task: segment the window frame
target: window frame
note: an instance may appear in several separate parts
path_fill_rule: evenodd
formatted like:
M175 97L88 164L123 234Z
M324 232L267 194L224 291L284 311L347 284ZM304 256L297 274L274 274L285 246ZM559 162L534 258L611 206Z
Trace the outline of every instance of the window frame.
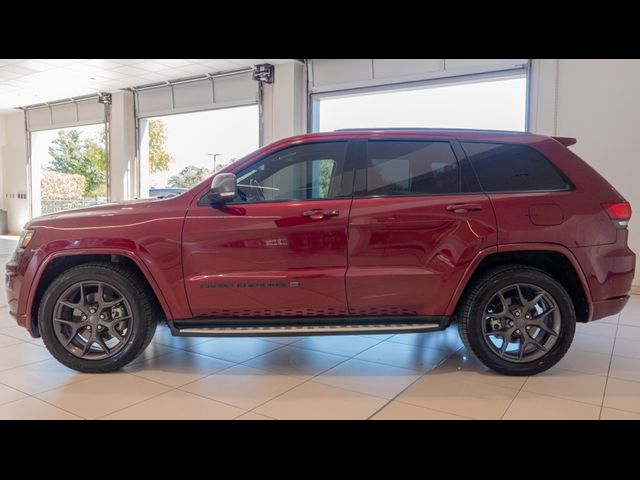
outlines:
M332 139L307 142L291 145L287 145L257 158L249 164L244 166L240 171L233 172L238 178L242 173L256 167L254 166L270 157L286 150L303 146L318 144L337 143L346 144L344 159L341 167L338 163L336 172L334 176L340 179L339 196L329 198L301 199L270 200L246 202L238 201L232 201L226 202L220 205L227 206L236 206L287 203L296 202L308 202L331 201L349 199L353 198L353 178L354 174L353 159L353 143L351 139ZM207 188L198 199L197 206L217 206L210 203L206 198L211 188Z
M364 145L358 159L353 192L353 197L358 199L375 198L398 198L431 197L453 196L476 193L478 192L467 192L463 190L463 173L468 169L463 169L462 160L460 157L460 151L454 146L454 140L447 138L408 138L394 138L366 139L361 141ZM372 142L398 142L447 143L449 146L456 161L458 176L458 191L445 193L412 193L405 195L372 195L367 192L367 172L369 157L369 144Z
M477 180L479 187L483 193L495 195L500 194L515 194L522 193L526 194L533 193L558 193L575 191L576 187L573 181L560 168L543 153L534 147L526 144L509 142L468 140L458 142L462 151L466 157L467 161ZM464 148L466 143L497 145L511 145L532 150L543 159L549 163L553 169L568 186L562 189L547 189L525 190L488 190L484 188L470 156Z

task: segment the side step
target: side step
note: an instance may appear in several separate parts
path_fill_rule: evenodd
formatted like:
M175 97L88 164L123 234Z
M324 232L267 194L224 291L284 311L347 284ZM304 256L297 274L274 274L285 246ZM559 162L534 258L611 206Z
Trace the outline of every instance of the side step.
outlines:
M234 319L224 318L176 320L168 321L171 332L175 336L199 336L222 337L245 336L289 336L322 335L336 335L376 333L411 333L443 330L450 324L450 317L440 316L427 316L393 317L334 317L272 318L250 319L240 318Z

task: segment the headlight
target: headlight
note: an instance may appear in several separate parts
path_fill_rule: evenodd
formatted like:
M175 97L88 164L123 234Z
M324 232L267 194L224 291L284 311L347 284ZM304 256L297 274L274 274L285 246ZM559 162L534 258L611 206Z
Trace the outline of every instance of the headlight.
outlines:
M26 229L28 230L23 230L19 239L18 244L18 248L20 249L24 249L27 247L31 240L35 232L36 231L32 230Z

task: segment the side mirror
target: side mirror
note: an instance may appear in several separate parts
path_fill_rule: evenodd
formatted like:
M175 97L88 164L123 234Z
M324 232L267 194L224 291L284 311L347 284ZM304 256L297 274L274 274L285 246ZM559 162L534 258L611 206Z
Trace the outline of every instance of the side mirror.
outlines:
M232 200L236 197L237 191L237 182L236 175L232 173L219 173L213 177L210 190L207 195L208 200L213 204L224 203Z

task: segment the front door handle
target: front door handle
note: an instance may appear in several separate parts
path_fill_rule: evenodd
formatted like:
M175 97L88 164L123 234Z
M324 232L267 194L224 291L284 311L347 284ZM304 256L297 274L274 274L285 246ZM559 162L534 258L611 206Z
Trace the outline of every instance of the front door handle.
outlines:
M458 204L454 204L446 206L446 210L456 213L466 213L472 211L479 211L483 209L481 204L473 203L460 203Z
M339 210L331 210L313 209L308 211L303 212L303 216L314 220L318 220L323 219L329 217L339 216L340 213Z

